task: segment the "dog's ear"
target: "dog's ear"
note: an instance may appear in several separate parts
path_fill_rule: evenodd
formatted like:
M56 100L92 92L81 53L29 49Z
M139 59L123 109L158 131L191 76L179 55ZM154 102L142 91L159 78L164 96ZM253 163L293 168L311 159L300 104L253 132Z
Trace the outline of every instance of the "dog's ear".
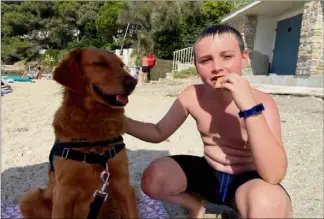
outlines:
M80 69L80 64L82 52L82 49L76 49L72 51L71 51L68 56L63 59L62 62L58 65L53 74L53 79L62 85L69 88L75 92L77 92L81 90L83 83L83 77L82 72Z

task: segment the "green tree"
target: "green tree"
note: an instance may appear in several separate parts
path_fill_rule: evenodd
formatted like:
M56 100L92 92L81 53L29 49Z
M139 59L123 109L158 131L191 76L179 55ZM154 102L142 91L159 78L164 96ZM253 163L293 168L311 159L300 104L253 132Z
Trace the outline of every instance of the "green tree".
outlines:
M134 53L138 62L141 57L148 54L153 53L160 57L167 58L171 57L174 49L177 48L179 37L179 33L180 11L178 2L166 1L153 1L151 2L127 2L126 9L120 20L125 23L129 22L134 25L135 28L133 36L136 36L136 44L134 44Z
M80 3L75 1L70 1L66 2L56 2L56 9L59 16L60 17L64 20L62 21L68 25L68 28L69 29L65 30L68 34L76 37L77 41L79 40L80 31L78 25L78 11L80 7Z
M4 3L3 2L4 14L2 21L2 29L1 33L3 38L2 42L8 43L2 48L3 55L8 56L3 59L11 61L18 57L23 58L33 56L38 53L38 49L42 47L42 45L46 39L46 31L41 31L45 29L44 28L45 21L51 15L50 10L51 12L52 8L48 6L52 3L35 3L32 6L31 2L19 2L10 4ZM11 51L11 54L7 54L8 51ZM7 46L10 49L6 49Z
M200 32L207 26L220 22L221 18L251 1L195 1L177 0L175 1L96 1L42 1L38 2L24 1L4 1L1 5L1 14L2 58L10 62L37 56L39 49L52 49L57 51L62 57L70 48L91 46L109 49L114 49L122 47L126 48L133 47L138 60L144 55L155 53L159 58L171 59L174 50L192 46ZM126 29L128 31L124 39ZM65 51L60 54L60 50Z
M166 59L171 59L173 54L174 50L181 48L181 7L180 2L161 2L161 4L157 5L156 11L158 12L153 20L153 30L154 36L153 34L155 45L154 52L158 57Z
M99 36L108 41L113 42L113 39L117 37L123 32L122 30L126 28L127 22L126 24L119 21L119 17L123 12L126 8L126 3L124 2L113 2L109 1L104 3L104 5L100 8L97 16L95 22L98 33Z
M181 16L182 14L181 21L180 36L181 40L178 45L182 48L184 48L192 46L199 34L206 26L205 21L206 23L206 19L203 15L201 8L201 2L182 2L181 7Z
M1 41L1 54L2 58L1 58L5 63L9 63L10 64L14 62L19 61L23 59L27 56L26 53L27 49L30 48L30 43L17 37L3 37Z
M154 52L154 43L152 25L152 19L155 15L154 14L154 6L157 2L151 1L153 2L135 1L128 1L125 6L125 9L119 18L119 22L125 25L129 23L136 27L135 38L136 36L136 42L134 42L134 48L133 55L137 57L137 64L143 55Z

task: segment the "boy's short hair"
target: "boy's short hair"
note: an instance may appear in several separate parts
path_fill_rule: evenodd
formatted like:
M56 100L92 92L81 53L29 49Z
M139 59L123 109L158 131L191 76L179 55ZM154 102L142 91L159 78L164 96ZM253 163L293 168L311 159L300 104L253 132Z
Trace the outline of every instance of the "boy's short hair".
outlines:
M241 52L243 52L245 48L243 38L240 32L234 28L226 24L217 24L208 27L202 31L195 43L193 47L193 54L195 59L195 47L197 43L201 40L206 37L211 36L226 34L233 34L233 36L237 39L239 46Z

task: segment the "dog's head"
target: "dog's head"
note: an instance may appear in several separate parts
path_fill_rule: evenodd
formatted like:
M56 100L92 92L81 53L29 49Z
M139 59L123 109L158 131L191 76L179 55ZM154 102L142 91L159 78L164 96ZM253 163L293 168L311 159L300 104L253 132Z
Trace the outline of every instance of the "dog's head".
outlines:
M112 52L94 48L82 48L71 51L70 54L58 65L53 74L53 79L77 95L90 95L96 101L114 108L119 107L117 108L124 107L128 102L128 97L136 87L137 80L124 70L124 63Z

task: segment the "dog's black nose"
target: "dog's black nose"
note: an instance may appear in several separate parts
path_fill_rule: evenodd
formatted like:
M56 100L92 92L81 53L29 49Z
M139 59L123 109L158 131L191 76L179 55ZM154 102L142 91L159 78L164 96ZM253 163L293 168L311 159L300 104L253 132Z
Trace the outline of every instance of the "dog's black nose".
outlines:
M134 77L130 76L125 76L123 82L123 84L126 90L127 89L128 91L132 91L135 88L137 84L137 80Z

